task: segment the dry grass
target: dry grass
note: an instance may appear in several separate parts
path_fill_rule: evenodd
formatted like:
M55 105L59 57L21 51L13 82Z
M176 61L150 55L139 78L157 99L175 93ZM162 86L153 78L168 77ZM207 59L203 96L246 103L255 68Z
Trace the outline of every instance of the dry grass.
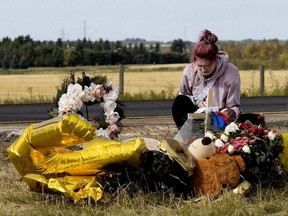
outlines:
M118 86L119 82L119 66L101 66L96 67L59 68L49 68L45 69L41 68L19 72L20 71L12 71L8 74L1 74L0 77L1 81L0 90L0 102L9 100L16 101L23 101L32 99L40 100L51 101L56 94L56 87L60 85L64 77L68 76L70 72L74 72L76 77L81 77L81 73L84 69L89 76L100 75L106 75L108 79ZM144 66L134 65L125 67L124 86L124 93L128 91L131 95L152 90L157 93L171 89L177 94L181 78L182 71L186 64L174 64L170 65L142 65ZM282 70L280 71L265 71L265 89L272 89L283 86L288 82L288 75L287 71ZM260 79L258 71L240 71L241 79L241 92L259 88Z
M0 215L39 215L43 216L50 215L84 215L145 215L196 215L194 216L219 215L287 215L288 187L278 189L274 188L266 189L260 188L255 188L254 192L245 197L234 194L230 192L224 192L217 200L213 201L205 197L197 197L186 200L180 198L176 198L173 194L164 194L159 192L151 193L144 193L140 190L132 195L129 192L129 187L133 188L133 184L119 189L113 196L104 195L103 199L96 203L89 201L82 204L75 204L62 195L38 193L29 191L19 175L10 162L7 155L6 149L12 142L5 142L0 140ZM164 135L172 136L176 132L174 124L168 125L159 125L137 126L125 127L123 131L123 136L133 136L149 135L152 137L158 138ZM287 123L284 128L282 123L278 124L270 123L272 127L274 126L281 131L288 131ZM167 135L167 130L171 132Z

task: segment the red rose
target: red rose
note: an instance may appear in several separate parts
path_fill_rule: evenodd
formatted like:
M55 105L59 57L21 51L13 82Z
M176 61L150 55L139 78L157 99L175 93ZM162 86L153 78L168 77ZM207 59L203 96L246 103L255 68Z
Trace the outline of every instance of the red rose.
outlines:
M240 126L241 128L246 129L246 130L250 128L250 125L247 123L241 123Z

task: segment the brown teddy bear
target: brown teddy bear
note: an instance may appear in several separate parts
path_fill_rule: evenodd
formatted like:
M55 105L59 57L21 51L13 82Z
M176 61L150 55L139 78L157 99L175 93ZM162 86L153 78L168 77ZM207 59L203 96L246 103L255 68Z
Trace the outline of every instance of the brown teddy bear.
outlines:
M222 189L227 187L231 188L235 188L239 184L240 180L240 173L245 170L245 165L244 161L241 156L232 156L225 154L217 153L207 158L200 158L195 161L196 165L193 172L192 179L192 186L194 190L197 194L206 195L212 198L217 198L220 193L221 193Z
M206 137L206 138L195 140L188 148L195 160L196 166L194 169L192 177L192 187L196 194L206 195L212 198L217 198L221 192L223 188L235 188L239 184L240 180L240 174L245 168L245 162L241 156L231 156L227 154L218 153L214 153L213 148L213 143L210 138ZM209 145L209 141L210 143L210 148Z

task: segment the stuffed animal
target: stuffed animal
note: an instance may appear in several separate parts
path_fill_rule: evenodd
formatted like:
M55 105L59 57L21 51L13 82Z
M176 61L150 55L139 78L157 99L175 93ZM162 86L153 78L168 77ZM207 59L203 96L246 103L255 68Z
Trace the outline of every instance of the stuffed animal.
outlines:
M202 139L198 139L191 143L188 149L191 153L195 161L196 166L194 169L192 177L191 185L195 193L208 196L212 198L217 198L221 192L223 188L235 188L239 184L240 180L240 173L244 171L245 167L245 162L241 156L231 156L227 154L215 153L215 148L213 143L210 138L206 137Z
M217 198L220 193L221 193L222 189L227 187L231 188L235 188L239 184L240 180L240 173L244 171L245 165L243 158L240 156L231 156L227 154L217 153L207 158L200 158L195 161L196 165L192 177L192 185L193 189L197 194L206 195L212 198Z
M212 155L216 152L216 149L210 137L206 137L202 138L199 138L194 141L189 145L188 149L189 151L192 155L194 159L204 158L208 157Z

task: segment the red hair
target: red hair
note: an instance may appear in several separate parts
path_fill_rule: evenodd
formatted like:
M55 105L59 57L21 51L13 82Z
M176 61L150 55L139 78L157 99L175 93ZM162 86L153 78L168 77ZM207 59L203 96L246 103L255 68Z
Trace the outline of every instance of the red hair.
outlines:
M210 30L205 29L200 36L198 41L194 47L191 54L191 60L195 61L197 57L200 58L206 59L212 61L213 61L216 59L218 51L218 48L216 44L214 44L218 41L218 37L214 34L209 31Z

